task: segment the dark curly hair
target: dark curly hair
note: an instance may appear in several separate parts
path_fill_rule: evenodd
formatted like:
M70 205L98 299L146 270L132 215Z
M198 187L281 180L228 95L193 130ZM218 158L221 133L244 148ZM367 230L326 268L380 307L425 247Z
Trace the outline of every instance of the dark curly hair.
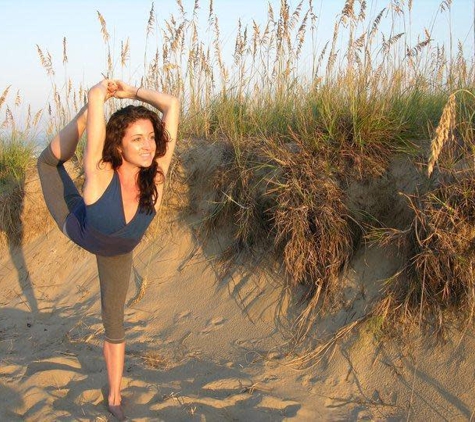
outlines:
M169 142L169 135L157 114L143 106L137 106L129 105L113 113L106 126L106 136L102 156L102 162L106 162L111 163L113 169L115 170L122 165L122 157L120 150L122 140L129 125L141 119L150 120L154 129L156 148L155 154L152 163L149 167L144 167L139 170L138 182L140 193L139 206L140 210L148 214L153 212L156 203L158 198L158 191L156 185L156 176L159 175L159 182L163 183L165 176L162 169L158 165L156 159L165 155L167 148L167 142Z

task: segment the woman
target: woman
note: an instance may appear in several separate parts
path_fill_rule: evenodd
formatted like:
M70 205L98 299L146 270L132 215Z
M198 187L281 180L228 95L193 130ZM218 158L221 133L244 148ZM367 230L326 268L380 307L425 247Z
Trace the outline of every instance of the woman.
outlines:
M179 115L179 102L175 97L140 87L136 88L121 81L103 80L89 90L88 104L82 108L75 118L58 133L38 159L38 170L46 203L59 228L72 240L85 249L96 255L100 282L102 318L105 330L104 353L109 383L108 406L110 412L119 420L126 420L121 404L120 386L123 372L125 351L125 338L123 324L125 300L132 268L132 251L139 242L161 203L164 183L175 147ZM87 134L84 162L85 181L82 198L62 164L74 155L78 142L85 129ZM161 121L154 112L142 106L127 106L113 114L106 126L104 115L104 104L110 97L140 100L158 109L162 114Z

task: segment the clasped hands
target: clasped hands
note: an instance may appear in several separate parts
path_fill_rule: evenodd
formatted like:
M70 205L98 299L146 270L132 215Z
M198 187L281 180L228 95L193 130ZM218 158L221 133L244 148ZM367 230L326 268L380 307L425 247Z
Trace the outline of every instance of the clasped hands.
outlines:
M96 93L103 96L104 101L106 101L110 98L129 99L135 99L136 88L122 81L118 80L104 79L95 85L89 90L89 94L97 95Z

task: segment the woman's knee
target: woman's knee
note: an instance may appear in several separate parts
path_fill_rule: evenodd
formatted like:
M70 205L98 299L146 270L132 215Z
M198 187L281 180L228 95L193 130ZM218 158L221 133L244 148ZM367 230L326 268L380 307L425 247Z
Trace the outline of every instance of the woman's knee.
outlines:
M123 312L116 312L108 313L107 310L103 309L102 316L102 320L104 328L105 334L105 340L111 343L116 344L121 343L125 341L125 336L124 321Z
M100 283L102 320L105 330L105 334L106 340L112 343L119 343L123 342L125 337L124 326L124 310L126 297L131 273L132 263L132 253L113 257L107 257L97 256L97 260Z
M46 148L42 151L38 158L37 163L37 167L40 171L41 166L44 165L52 167L56 167L62 163L64 162L57 158L53 152L50 144L48 144Z

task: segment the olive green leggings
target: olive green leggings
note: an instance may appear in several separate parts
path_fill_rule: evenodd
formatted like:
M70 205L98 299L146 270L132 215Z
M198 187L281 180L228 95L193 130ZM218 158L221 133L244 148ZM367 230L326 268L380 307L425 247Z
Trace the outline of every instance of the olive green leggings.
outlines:
M124 307L132 269L132 252L126 254L109 257L96 255L100 285L102 320L105 330L105 338L108 342L117 344L125 341L125 334L123 325L124 317ZM64 233L63 227L67 216L72 211L79 201L83 200L72 180L65 169L62 162L53 155L49 145L42 153L38 159L37 166L45 201L48 208L53 218L60 229Z

